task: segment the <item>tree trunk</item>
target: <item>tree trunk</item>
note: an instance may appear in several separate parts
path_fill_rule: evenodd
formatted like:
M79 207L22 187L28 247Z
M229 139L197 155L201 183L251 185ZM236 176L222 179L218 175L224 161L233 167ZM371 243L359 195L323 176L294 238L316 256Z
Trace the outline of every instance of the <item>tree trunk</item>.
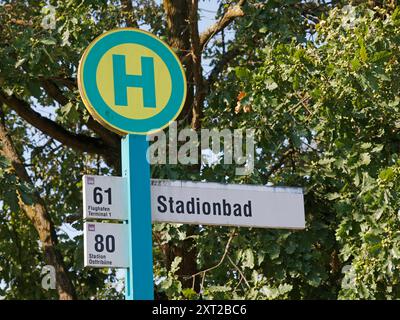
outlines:
M193 79L194 75L194 64L191 55L191 34L189 22L191 9L191 0L164 0L163 3L167 19L169 45L177 50L179 56L184 66L188 85L187 90L187 95L184 107L178 119L184 124L191 124L192 120L192 110L194 99L194 83ZM181 245L177 246L165 246L163 249L166 259L168 269L175 256L182 257L181 267L178 271L178 275L184 287L192 287L193 281L190 277L190 275L197 273L197 265L196 260L197 252L193 240L190 236L195 235L197 227L191 226L185 226L186 230L186 234L189 238L183 241ZM200 286L197 278L194 284L194 290L198 291Z
M33 204L29 205L23 202L20 192L18 190L19 204L22 210L30 220L38 233L41 244L42 244L46 263L54 267L56 274L56 287L59 295L59 299L66 300L71 300L76 298L75 290L65 268L61 255L56 248L57 242L57 238L54 227L44 202L37 191L36 191L20 157L17 152L10 136L8 133L4 123L0 121L0 131L1 153L10 161L15 172L20 181L27 183L32 189Z
M181 60L186 72L187 84L187 97L183 108L178 118L182 123L191 124L191 112L194 96L194 88L192 79L193 77L193 66L192 59L187 58L190 54L191 45L190 38L190 31L188 22L189 20L189 7L188 0L164 0L163 4L166 15L168 42L171 47L175 49L178 55Z

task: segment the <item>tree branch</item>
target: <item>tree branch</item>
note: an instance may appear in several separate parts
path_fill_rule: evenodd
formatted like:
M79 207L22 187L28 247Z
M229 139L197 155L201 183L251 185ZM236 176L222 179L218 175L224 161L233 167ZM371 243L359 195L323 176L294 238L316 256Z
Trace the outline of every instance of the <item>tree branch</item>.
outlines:
M1 144L0 153L9 160L19 180L29 185L32 190L31 195L34 203L30 204L25 203L20 190L17 190L19 201L19 206L32 223L38 234L44 252L46 263L54 267L56 272L56 284L58 293L60 299L70 300L76 298L76 293L67 271L64 265L63 259L57 248L58 241L54 226L44 201L35 188L30 177L27 172L23 162L16 150L12 140L7 130L2 121L0 122L0 140Z
M289 156L291 156L294 151L293 149L288 149L290 150L285 151L276 163L272 165L267 173L265 174L259 173L261 174L265 184L268 183L269 179L276 171L280 169L285 162Z
M77 134L70 132L55 122L42 116L31 108L28 103L13 95L8 97L4 92L0 91L0 101L8 106L12 109L22 118L30 124L40 130L45 134L49 135L63 144L76 150L83 152L87 152L95 154L100 154L109 157L107 153L107 148L103 143L101 139L95 138L80 134Z
M241 50L236 47L232 49L227 51L224 56L220 58L218 62L215 65L206 81L206 91L208 92L211 88L214 83L218 80L218 77L221 73L231 61L241 53Z
M131 27L138 28L138 24L136 20L133 15L133 9L132 0L121 0L121 8L122 13L125 18L125 22L127 27Z
M211 38L230 24L235 18L244 16L244 13L241 7L245 4L246 0L240 0L237 4L229 7L223 16L218 22L211 26L200 35L200 42L201 50L203 50L206 45Z
M199 33L198 28L198 0L191 0L189 21L191 42L191 52L193 64L193 78L195 86L195 91L194 102L192 108L192 114L191 125L192 129L196 130L200 129L201 123L202 109L205 95L201 61L202 57L202 49L200 43Z
M94 120L92 116L88 116L90 117L86 123L87 127L92 130L102 138L104 142L114 149L119 149L120 143L120 137L116 134L105 128L101 124ZM41 81L41 83L47 94L61 105L66 105L70 100L65 96L63 91L51 80L46 79Z
M198 275L204 274L217 268L223 263L226 257L230 247L231 243L233 239L237 234L236 231L236 227L231 233L226 244L223 255L222 256L217 264L204 270L198 272L187 277L195 277Z
M233 261L229 256L229 254L227 257L230 263L231 263L241 276L241 279L243 279L249 289L252 287L249 284L249 283L243 273L240 269Z
M48 77L38 77L38 80L41 81L51 81L55 83L60 84L66 87L70 90L73 91L77 89L77 82L76 78L61 76L52 76Z

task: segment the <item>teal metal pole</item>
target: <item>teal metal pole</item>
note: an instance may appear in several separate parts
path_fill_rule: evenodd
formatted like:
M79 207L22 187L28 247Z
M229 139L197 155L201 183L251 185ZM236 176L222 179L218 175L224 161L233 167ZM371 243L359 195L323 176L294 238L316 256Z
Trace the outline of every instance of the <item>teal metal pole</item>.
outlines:
M151 198L150 195L150 165L146 157L148 146L148 142L145 135L139 135L129 134L121 139L122 169L122 175L127 178L128 188L129 222L128 220L130 234L129 239L129 267L126 272L125 281L125 296L126 300L154 300L152 242Z

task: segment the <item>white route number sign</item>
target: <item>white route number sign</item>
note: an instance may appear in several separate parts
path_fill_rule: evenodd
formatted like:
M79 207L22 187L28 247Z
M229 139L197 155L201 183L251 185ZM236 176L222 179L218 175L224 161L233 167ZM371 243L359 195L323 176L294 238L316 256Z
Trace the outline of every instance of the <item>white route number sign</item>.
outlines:
M87 267L114 268L125 268L129 267L129 243L128 224L106 223L84 222L84 266Z
M105 176L83 175L83 215L84 219L98 219L121 220L128 220L128 198L126 192L126 179L121 177L109 176Z

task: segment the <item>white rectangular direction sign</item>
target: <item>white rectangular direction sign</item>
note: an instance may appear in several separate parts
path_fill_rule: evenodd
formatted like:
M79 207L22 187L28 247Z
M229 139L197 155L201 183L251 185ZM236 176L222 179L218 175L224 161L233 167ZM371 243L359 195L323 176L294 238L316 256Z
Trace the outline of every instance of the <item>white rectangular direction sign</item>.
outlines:
M151 195L152 217L153 222L165 222L191 224L237 226L268 228L304 229L305 225L303 192L301 188L257 186L253 185L225 184L202 182L176 181L151 179ZM111 176L95 176L85 175L83 179L84 219L95 219L128 220L128 198L126 178Z
M128 220L128 204L126 179L122 177L109 176L105 176L83 175L83 215L84 219L99 219L122 220Z
M248 185L193 182L160 180L152 180L151 192L152 204L152 222L167 222L189 224L237 226L268 228L276 228L305 229L304 204L302 188L271 187Z
M84 222L84 267L94 267L107 268L111 267L116 268L127 268L129 265L129 241L128 224L108 223L102 223Z

